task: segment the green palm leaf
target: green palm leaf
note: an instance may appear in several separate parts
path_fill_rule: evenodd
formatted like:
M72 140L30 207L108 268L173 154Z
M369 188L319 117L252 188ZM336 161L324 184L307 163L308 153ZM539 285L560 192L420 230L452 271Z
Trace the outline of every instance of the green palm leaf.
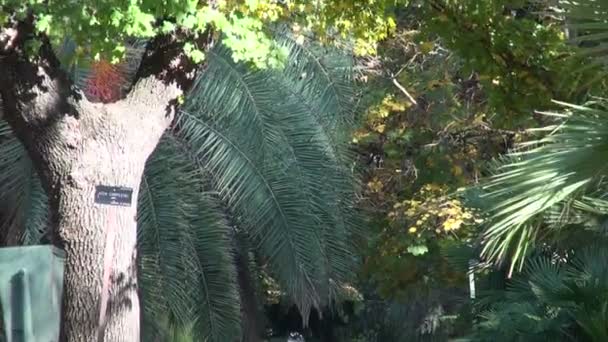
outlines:
M241 325L240 303L234 259L230 243L229 227L217 205L218 199L206 193L203 197L199 195L198 206L193 208L195 211L192 216L191 225L191 235L193 243L193 248L199 261L201 272L199 273L197 291L193 294L197 301L197 317L194 336L204 341L224 341L235 340L240 337Z
M199 163L213 178L213 185L220 195L239 218L237 224L247 229L275 270L277 278L301 309L306 318L310 308L321 305L333 284L349 279L354 261L347 241L352 234L352 221L348 223L352 209L353 175L342 161L347 152L344 146L345 140L331 131L337 127L346 127L345 122L352 122L339 91L332 87L349 82L344 71L348 66L328 66L316 60L310 63L313 54L296 53L294 48L286 72L266 71L253 72L233 64L226 49L219 47L210 54L208 66L191 93L191 101L177 120L177 132L193 152ZM326 77L324 82L306 86L299 83L301 72L289 72L291 65L310 65L305 70L308 75L321 74ZM236 93L231 91L235 82L239 89Z
M547 257L543 256L532 259L527 262L523 272L513 279L506 292L492 302L489 310L481 314L482 322L477 325L477 334L473 340L485 340L492 337L503 337L507 340L519 340L523 341L546 340L547 336L557 340L588 341L605 341L608 336L607 324L608 320L608 292L606 287L608 283L608 252L603 244L592 244L584 248L575 250L568 260L556 262Z
M228 235L229 230L211 196L204 192L201 176L172 138L166 136L147 164L140 191L138 213L138 248L140 255L140 275L145 315L149 315L148 323L165 317L177 327L186 327L193 323L198 337L207 341L228 341L239 337L240 318L238 294Z
M572 40L578 43L582 42L595 43L594 45L598 46L608 38L608 4L602 1L592 0L573 1L567 0L560 0L559 4L565 11L566 16L569 21L568 29L573 30L575 34Z
M541 213L571 198L582 194L584 189L605 174L606 168L603 157L608 150L608 121L605 113L600 109L563 104L575 113L561 115L564 121L551 126L533 130L547 135L541 139L523 144L520 149L509 154L505 162L483 187L485 193L484 198L493 205L490 222L483 236L484 244L483 255L494 260L512 259L513 266L524 259L527 250L535 241L541 222Z
M322 136L326 141L326 146L335 150L335 157L349 155L346 145L355 122L356 112L359 97L352 80L354 60L348 55L338 50L320 46L307 41L299 43L288 33L280 31L277 35L279 43L283 45L290 53L290 59L282 73L281 81L285 83L285 88L295 95L300 97L308 112L316 121L319 127L323 131Z
M0 229L9 230L17 235L14 239L26 244L38 244L46 233L49 225L48 199L26 151L23 146L14 135L6 122L0 119L0 169L4 171L0 173L0 211L5 219L0 224Z

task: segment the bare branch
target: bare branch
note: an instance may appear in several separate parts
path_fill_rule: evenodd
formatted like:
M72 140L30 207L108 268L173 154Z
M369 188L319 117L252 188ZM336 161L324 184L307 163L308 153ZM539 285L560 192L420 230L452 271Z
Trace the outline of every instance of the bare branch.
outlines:
M395 86L405 94L405 95L412 104L417 105L419 105L418 104L414 97L398 82L396 78L392 77L392 81Z

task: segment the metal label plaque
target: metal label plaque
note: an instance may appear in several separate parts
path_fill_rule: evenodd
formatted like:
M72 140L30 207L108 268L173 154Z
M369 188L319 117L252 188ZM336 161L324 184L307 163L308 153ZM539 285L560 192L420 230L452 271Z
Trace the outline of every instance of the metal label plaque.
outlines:
M95 192L95 203L107 205L120 206L130 207L132 203L133 188L98 185Z

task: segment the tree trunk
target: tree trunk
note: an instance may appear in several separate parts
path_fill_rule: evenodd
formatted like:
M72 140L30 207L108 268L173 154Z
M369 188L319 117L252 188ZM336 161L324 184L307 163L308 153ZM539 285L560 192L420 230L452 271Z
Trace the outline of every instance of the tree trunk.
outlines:
M48 133L52 138L45 139L32 150L34 158L43 162L38 164L42 180L49 192L53 217L54 238L59 241L67 254L65 274L62 341L96 341L100 306L105 245L108 232L113 229L115 235L110 277L110 281L104 342L139 341L139 305L137 293L136 254L136 199L146 160L153 151L169 123L162 107L156 109L129 101L103 105L81 101L77 109L78 118L67 116L39 134L44 138ZM127 187L133 189L132 204L125 207L94 203L96 185ZM163 96L148 88L148 95L138 100L144 100L152 96Z
M159 37L149 44L132 87L125 98L106 104L89 102L62 70L50 45L45 39L36 59L23 54L23 47L34 31L31 18L0 30L0 97L3 115L27 150L33 161L50 201L53 243L66 250L66 260L61 341L70 342L98 342L97 332L100 310L106 235L113 228L114 237L104 342L138 342L140 337L140 311L137 293L136 256L136 200L145 163L174 117L179 97L190 87L196 75L197 66L188 60L179 41L170 36ZM131 205L125 207L111 206L95 203L95 188L99 185L133 188Z
M53 79L49 78L30 88L36 103L28 106L18 97L13 106L14 114L9 121L24 144L33 160L50 200L54 243L66 250L66 260L62 325L62 341L72 342L97 341L106 235L111 228L115 232L105 329L105 342L139 342L140 311L137 293L136 256L136 199L146 160L155 148L161 136L173 120L173 112L168 104L181 93L174 85L167 85L151 76L140 80L126 99L110 104L92 103L83 98L76 100L68 96L63 102L52 94L59 87ZM133 189L132 204L126 207L111 206L94 203L96 185L128 187ZM54 111L45 114L45 108L50 105Z

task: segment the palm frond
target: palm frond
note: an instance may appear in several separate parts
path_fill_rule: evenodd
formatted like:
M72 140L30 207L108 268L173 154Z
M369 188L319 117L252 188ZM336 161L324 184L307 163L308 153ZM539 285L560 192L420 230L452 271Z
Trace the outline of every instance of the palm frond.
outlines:
M192 320L192 304L189 296L188 285L183 277L190 272L188 265L184 265L183 259L184 244L188 242L186 238L189 227L183 212L183 208L179 202L179 189L175 188L183 177L184 170L177 169L170 158L161 150L168 148L163 146L157 150L147 163L145 174L141 182L138 200L138 249L140 257L139 272L141 287L143 292L144 314L159 317L166 315L181 324L185 324Z
M495 336L505 337L509 340L544 340L548 335L557 340L590 341L604 341L608 336L607 322L608 292L606 288L608 283L608 254L604 244L594 244L574 251L574 258L564 262L556 262L546 257L538 257L528 261L523 272L515 277L506 291L490 305L491 309L481 314L482 322L477 325L477 335L486 337Z
M441 245L439 251L441 256L446 259L446 260L451 267L460 272L464 273L468 272L471 266L471 261L476 259L477 256L475 248L464 243L460 242L451 241L447 241Z
M267 85L268 79L263 72L255 71L242 64L237 64L232 61L229 49L221 45L208 53L208 62L204 74L199 77L188 98L188 107L190 111L206 113L205 121L213 126L224 127L231 125L240 125L233 130L243 135L241 140L249 142L247 148L252 149L250 154L265 158L261 153L273 146L282 144L281 133L273 122L277 105L273 87ZM252 153L257 149L258 153Z
M235 253L235 258L234 262L236 266L241 304L242 319L241 323L243 336L242 341L244 342L257 341L264 330L266 322L263 314L262 307L265 297L265 291L259 264L249 238L243 230L235 228L232 234L232 243Z
M546 312L540 306L529 303L521 302L515 303L501 303L496 305L493 309L482 312L478 317L482 320L476 324L475 330L468 340L473 341L498 341L502 342L513 341L538 341L538 342L550 340L571 341L577 340L570 338L569 334L564 332L568 327L568 322L564 315L560 315L557 317L548 316Z
M344 102L348 102L336 90L327 91L337 84L346 84L348 80L336 75L339 68L309 61L315 55L292 52L288 65L309 65L304 70L310 75L324 74L325 82L301 80L300 72L251 71L233 63L226 49L220 46L210 53L209 64L191 92L191 99L179 117L176 125L178 134L193 153L200 166L212 175L214 187L238 218L237 224L246 229L259 246L262 255L268 258L279 281L307 317L310 308L321 305L334 282L341 282L349 278L354 260L348 241L354 225L349 222L354 186L352 173L342 161L347 151L337 144L345 141L333 129L348 121ZM311 85L306 82L318 82Z
M0 119L0 170L0 201L2 216L5 222L0 222L0 229L7 230L11 226L17 230L12 230L19 234L14 240L27 244L38 244L49 229L49 216L48 199L25 148L18 140L6 122Z
M354 62L352 56L334 48L322 47L307 41L299 43L289 33L280 30L276 34L277 39L290 53L290 58L284 70L276 78L290 100L289 108L305 125L313 130L316 149L317 159L324 157L322 161L312 159L304 168L305 172L313 177L323 173L331 187L321 185L313 178L308 181L312 190L318 193L317 207L315 216L321 217L325 227L324 232L325 249L329 276L334 286L330 288L330 294L336 295L337 287L351 278L349 274L354 266L354 259L349 245L352 241L352 235L361 233L360 220L355 210L353 185L355 178L349 165L354 159L354 152L348 144L356 121L357 104L360 98L358 90L353 81L353 70ZM310 148L310 142L300 139L292 142L295 151ZM293 137L298 136L293 124L286 120L286 128L293 130L287 134Z
M199 274L198 291L193 294L197 300L197 313L198 319L195 325L195 336L204 341L228 341L240 338L241 326L240 296L238 290L236 268L233 261L234 257L231 247L229 233L230 228L217 205L218 199L210 194L199 194L198 201L193 201L199 205L193 208L192 218L190 222L194 250L198 258L201 270Z
M549 303L552 305L560 305L564 306L568 305L565 299L571 296L571 290L565 283L567 275L566 275L562 265L546 257L538 257L530 260L526 265L525 271L521 277L515 278L508 288L510 292L508 294L512 300L518 300L523 302L536 300L542 303Z
M138 207L138 248L140 255L140 277L144 306L144 316L154 317L147 322L165 317L178 328L193 324L196 332L202 340L215 341L226 341L239 336L239 326L240 314L234 267L231 262L230 248L227 237L228 230L211 198L204 191L200 176L191 165L189 160L170 137L165 137L147 164L140 191Z
M581 195L586 186L598 180L606 171L606 167L601 158L608 150L608 123L605 112L595 108L563 104L575 112L566 116L563 122L548 127L534 130L548 135L538 140L524 144L517 150L509 154L506 161L482 188L486 192L482 197L493 205L489 224L483 235L484 247L482 254L492 260L512 259L512 265L523 260L527 248L535 241L542 213L565 200Z
M201 151L201 163L214 175L216 187L221 195L231 206L231 210L241 217L239 223L252 231L262 250L276 266L276 271L287 282L283 284L289 292L301 295L299 304L306 309L320 304L316 294L316 286L312 283L318 262L311 260L321 255L320 242L316 234L314 218L306 209L308 204L299 194L299 190L291 180L284 176L280 165L263 169L243 152L235 142L190 114L182 114L181 132L194 149Z
M308 41L298 42L289 32L278 30L276 35L278 42L290 52L290 59L282 73L281 81L285 83L285 89L302 99L302 103L318 124L327 147L336 150L330 152L336 157L349 157L349 152L346 146L356 119L356 110L360 95L353 83L354 58L335 48L323 47Z

